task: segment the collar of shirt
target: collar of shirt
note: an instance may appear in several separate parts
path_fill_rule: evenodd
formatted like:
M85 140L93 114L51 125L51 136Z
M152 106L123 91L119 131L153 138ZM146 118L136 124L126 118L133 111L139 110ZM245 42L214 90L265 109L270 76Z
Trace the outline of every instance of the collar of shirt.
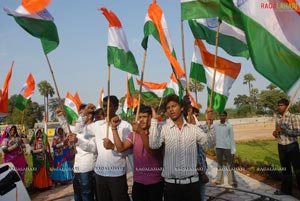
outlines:
M176 126L177 128L177 125L171 120L167 122L167 126L170 128L172 128ZM185 121L187 120L183 119L183 124L181 128L179 129L181 129L186 126L190 127L188 126L191 126Z
M218 121L217 126L227 126L228 124L227 120L226 122L225 120L224 124L222 124L219 122Z

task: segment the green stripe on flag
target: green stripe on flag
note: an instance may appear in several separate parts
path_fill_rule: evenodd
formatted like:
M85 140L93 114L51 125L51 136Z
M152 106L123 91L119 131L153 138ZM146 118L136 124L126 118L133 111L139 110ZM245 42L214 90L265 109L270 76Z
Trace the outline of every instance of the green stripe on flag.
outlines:
M134 56L131 51L126 52L123 50L119 49L116 47L108 46L107 50L107 54L108 64L112 64L117 68L124 71L128 72L132 74L138 75L139 74L138 67L135 60Z
M203 65L196 63L192 62L191 64L190 75L189 77L193 79L206 84L207 83L205 71Z
M216 92L214 92L212 102L212 109L218 112L219 113L224 111L228 97L227 97ZM211 90L208 86L207 88L208 94L208 100L207 102L209 106L210 104L210 100Z
M181 19L182 21L191 19L204 18L210 18L217 17L218 15L218 10L219 0L197 0L193 1L190 1L181 3Z
M21 94L19 94L16 99L16 104L15 106L22 111L24 110L28 102L28 99L24 98Z
M77 119L78 117L76 113L70 108L66 106L64 106L64 110L67 116L67 120L69 124L73 124Z

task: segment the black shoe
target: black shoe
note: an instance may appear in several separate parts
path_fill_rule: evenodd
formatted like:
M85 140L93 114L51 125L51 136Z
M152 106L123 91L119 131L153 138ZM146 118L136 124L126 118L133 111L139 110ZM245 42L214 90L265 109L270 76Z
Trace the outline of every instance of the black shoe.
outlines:
M274 195L292 195L292 194L290 191L289 193L281 191L282 190L276 190L274 193Z

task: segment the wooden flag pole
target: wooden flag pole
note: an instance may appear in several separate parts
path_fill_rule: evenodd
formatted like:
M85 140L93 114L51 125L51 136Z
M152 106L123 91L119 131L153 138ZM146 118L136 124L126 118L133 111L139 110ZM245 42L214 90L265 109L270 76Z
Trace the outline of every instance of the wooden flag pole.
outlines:
M138 102L136 114L135 121L138 121L139 117L140 105L141 98L142 84L143 86L144 72L145 66L147 54L147 50L145 50L144 53L143 61L142 66L141 74L140 85L138 95ZM136 137L136 133L133 133L133 144L135 144Z
M218 47L218 41L219 35L220 25L220 21L218 21L218 25L216 35L216 44L214 60L214 71L212 84L211 88L210 101L209 107L212 108L213 97L215 84L216 71L217 67L217 63Z
M107 109L106 124L106 138L110 137L109 136L109 132L110 118L109 120L110 116L110 111L109 113L110 105L110 75L111 67L109 63L108 68L108 75L107 90L108 95L107 96Z
M184 28L183 21L181 21L181 37L182 41L181 39L182 49L182 57L183 63L185 74L185 78L187 83L186 88L186 95L190 94L189 93L189 83L187 77L187 72L185 59L185 55L184 40Z

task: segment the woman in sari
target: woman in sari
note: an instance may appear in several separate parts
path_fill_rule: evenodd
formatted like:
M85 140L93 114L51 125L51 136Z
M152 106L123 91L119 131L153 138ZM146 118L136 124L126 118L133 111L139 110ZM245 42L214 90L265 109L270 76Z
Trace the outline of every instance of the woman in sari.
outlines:
M50 146L48 141L47 136L42 130L43 129L37 129L31 139L30 142L33 162L33 186L38 189L42 190L47 189L52 186L51 171L53 161L51 153Z
M62 127L57 127L55 131L55 135L54 135L52 147L53 147L54 157L54 167L52 175L52 179L55 184L59 183L62 184L66 184L73 180L72 160L74 156L74 152L71 146L68 145L67 140L66 134L64 132Z
M16 126L12 125L8 125L10 126L7 126L0 140L0 148L2 149L3 153L2 163L5 163L10 162L14 165L24 184L25 184L25 178L24 178L27 165L24 154L26 151L26 147L22 140L20 136L18 135Z

